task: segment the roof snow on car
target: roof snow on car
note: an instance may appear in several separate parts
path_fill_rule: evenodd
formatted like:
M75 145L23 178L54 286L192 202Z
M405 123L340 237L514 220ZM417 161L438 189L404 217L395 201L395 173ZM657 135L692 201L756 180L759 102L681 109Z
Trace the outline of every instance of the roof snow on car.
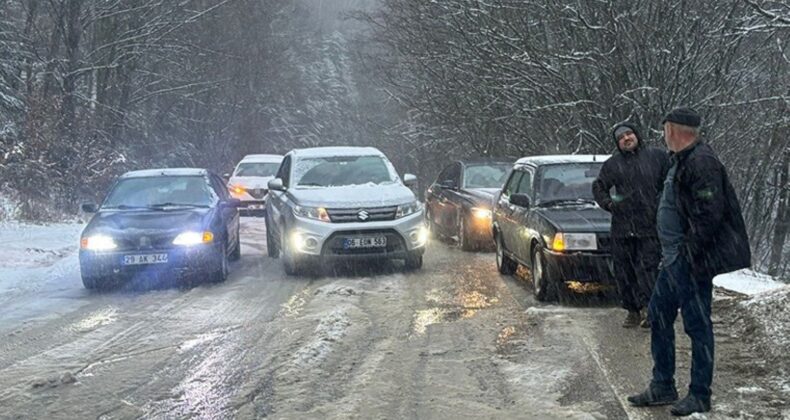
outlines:
M301 158L318 158L340 156L384 156L382 152L376 148L372 147L317 147L315 148L295 149L290 153L296 157Z
M539 165L565 163L583 163L604 162L611 156L602 154L600 155L551 155L531 156L520 158L515 164L528 164Z
M120 178L146 177L163 176L202 176L208 173L207 169L197 168L162 168L160 169L151 169L131 171L123 174Z
M250 154L252 155L247 155L242 158L240 162L262 162L266 163L275 162L281 162L283 158L283 155L267 154Z

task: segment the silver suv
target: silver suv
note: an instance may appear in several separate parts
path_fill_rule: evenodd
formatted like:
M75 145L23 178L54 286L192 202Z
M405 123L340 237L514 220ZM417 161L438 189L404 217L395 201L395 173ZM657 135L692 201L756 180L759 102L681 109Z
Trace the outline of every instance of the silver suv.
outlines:
M414 175L406 174L402 181L385 155L377 149L366 147L323 147L294 150L286 154L275 178L268 183L270 194L266 204L266 226L268 255L275 258L282 255L286 274L298 274L308 265L339 259L404 259L406 269L417 269L421 267L428 234L423 222L423 206L408 187L417 181Z

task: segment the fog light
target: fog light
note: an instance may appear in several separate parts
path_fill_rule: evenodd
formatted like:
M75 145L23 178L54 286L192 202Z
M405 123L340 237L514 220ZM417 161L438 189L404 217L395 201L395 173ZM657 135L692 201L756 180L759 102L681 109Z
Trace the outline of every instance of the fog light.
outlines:
M304 242L304 247L308 249L315 249L318 245L318 240L312 237L308 237Z
M414 230L409 233L409 237L413 244L420 246L424 245L427 241L429 237L429 230L424 225L419 228Z
M295 250L303 250L305 246L305 239L303 235L299 232L293 232L291 235L291 244Z

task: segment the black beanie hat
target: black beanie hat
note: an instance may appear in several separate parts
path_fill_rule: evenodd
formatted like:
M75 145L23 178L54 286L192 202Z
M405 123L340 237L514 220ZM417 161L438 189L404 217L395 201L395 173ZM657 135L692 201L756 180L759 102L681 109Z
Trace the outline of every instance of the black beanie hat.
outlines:
M699 127L701 123L701 117L696 111L691 108L685 107L674 108L663 120L662 123L671 122L690 127Z
M642 140L641 136L635 125L628 122L621 122L614 126L612 130L612 136L614 139L615 145L619 148L618 140L615 135L615 133L619 128L624 127L631 129L635 135L639 143L639 146L641 146Z

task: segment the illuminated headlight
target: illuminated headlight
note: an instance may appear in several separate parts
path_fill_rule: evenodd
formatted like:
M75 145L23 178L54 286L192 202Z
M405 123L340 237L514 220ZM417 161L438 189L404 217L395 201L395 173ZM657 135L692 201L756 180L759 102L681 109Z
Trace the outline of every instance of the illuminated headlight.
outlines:
M422 210L422 204L416 200L410 203L400 205L397 207L396 218L401 218L413 214Z
M553 239L551 248L556 251L588 250L597 250L597 246L596 235L593 233L560 233L555 234Z
M95 251L106 251L115 249L117 246L112 237L104 235L91 235L93 236L82 237L80 245L82 249L90 250Z
M475 208L470 209L473 216L477 219L491 219L492 217L492 211L488 209L475 207Z
M325 208L321 207L317 207L295 206L293 210L294 215L297 216L327 222L331 221L329 217L328 213Z
M194 231L189 231L179 234L173 241L174 245L186 246L190 246L208 243L210 243L213 241L214 237L213 233L209 231L200 232Z
M241 195L245 193L246 191L246 189L242 186L237 185L235 186L230 186L229 189L230 192L235 195Z

